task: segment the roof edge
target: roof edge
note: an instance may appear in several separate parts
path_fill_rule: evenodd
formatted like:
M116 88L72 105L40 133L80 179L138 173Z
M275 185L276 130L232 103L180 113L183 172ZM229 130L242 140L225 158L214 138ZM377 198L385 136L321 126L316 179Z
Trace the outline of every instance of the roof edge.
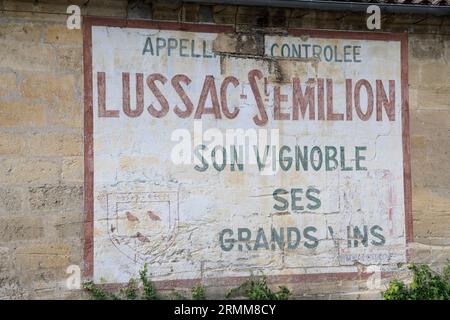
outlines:
M237 0L184 0L181 2L208 5L228 5L273 7L292 8L318 10L333 11L365 12L370 5L377 5L383 13L416 14L439 16L450 16L450 6L444 5L403 4L387 3L360 2L350 1L337 1L315 0Z

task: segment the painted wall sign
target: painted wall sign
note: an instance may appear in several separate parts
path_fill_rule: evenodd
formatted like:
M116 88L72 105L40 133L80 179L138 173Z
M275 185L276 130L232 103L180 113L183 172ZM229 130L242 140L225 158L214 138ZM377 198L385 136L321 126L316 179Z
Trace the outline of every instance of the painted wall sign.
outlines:
M406 260L405 245L411 235L410 220L410 202L406 38L402 35L291 30L287 36L264 35L264 55L256 56L219 52L233 39L232 28L197 25L144 23L89 19L85 24L86 149L86 272L98 281L102 277L111 282L125 282L147 262L155 280L184 281L248 276L250 271L260 270L270 276L351 274L357 271L356 262L368 265L382 265L384 269Z

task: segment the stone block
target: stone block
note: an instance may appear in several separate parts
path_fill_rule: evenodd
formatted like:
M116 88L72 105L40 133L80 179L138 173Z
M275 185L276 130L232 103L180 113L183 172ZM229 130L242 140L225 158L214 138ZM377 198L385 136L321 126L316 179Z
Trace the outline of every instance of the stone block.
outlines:
M9 73L0 73L0 98L12 95L17 91L16 76L16 74L12 72L7 72Z
M55 45L82 45L82 34L81 29L68 29L66 25L54 25L52 26L48 26L45 32L44 43L47 43Z
M83 187L74 185L43 185L45 186L31 187L29 189L29 193L30 209L40 211L63 210L82 210L83 206Z
M31 134L27 137L28 149L28 153L34 156L78 156L82 155L83 149L83 138L81 134L62 133L58 132L48 133L49 132L41 133L40 132Z
M21 216L19 217L0 218L0 242L8 242L22 240L30 240L42 238L44 234L43 220L39 217L29 216Z
M76 182L80 183L84 181L84 158L80 156L74 156L72 157L67 157L63 158L62 167L62 181L67 182Z
M61 167L59 162L54 160L34 159L21 157L23 158L8 158L0 159L0 184L9 185L38 184L50 183L59 181L61 172Z
M6 133L0 132L0 155L16 155L21 154L24 146L24 139L22 134L10 133Z
M6 187L0 187L0 213L7 214L11 214L22 211L22 194L20 190L16 188Z
M8 101L0 101L1 106L0 111L0 127L6 128L21 127L41 127L45 126L45 106L41 104L35 104L23 103Z
M16 258L16 264L19 270L22 272L26 271L47 270L55 269L59 271L64 270L69 266L69 260L70 248L66 245L47 243L32 243L18 247L15 252Z
M75 96L75 88L76 84L75 77L72 75L59 76L51 73L28 73L24 78L20 86L20 91L22 96L29 99L38 99L55 103L64 103L71 102L76 99ZM52 68L48 68L48 70L52 70Z

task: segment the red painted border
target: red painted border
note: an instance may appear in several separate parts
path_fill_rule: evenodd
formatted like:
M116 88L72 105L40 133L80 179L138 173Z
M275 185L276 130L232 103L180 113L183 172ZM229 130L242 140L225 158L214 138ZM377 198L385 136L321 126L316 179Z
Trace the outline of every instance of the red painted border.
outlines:
M408 63L408 39L406 33L401 41L401 68L402 100L402 127L403 149L404 184L404 190L405 222L406 242L408 243L413 242L413 228L412 205L412 194L411 171L411 161L410 138L409 104L409 91L408 70L409 70Z
M84 117L85 125L84 148L85 156L84 160L85 168L85 199L84 203L85 209L84 235L85 239L84 254L84 276L90 279L93 275L93 171L94 167L93 138L92 49L92 26L103 26L137 28L146 28L200 32L227 33L235 31L234 27L221 25L168 22L87 17L83 18L83 49L84 71ZM411 172L410 147L409 118L408 80L408 34L392 33L340 31L321 30L289 29L288 34L295 36L308 36L316 38L371 40L380 40L399 41L401 45L401 86L402 108L402 129L404 180L405 221L406 243L413 242ZM370 274L364 273L351 272L349 273L330 273L269 276L269 281L288 281L292 283L306 281L344 280L365 279ZM190 280L179 280L157 281L159 288L169 288L175 286L191 285L199 282L202 279L192 279ZM207 279L223 285L239 283L244 277L225 277L214 279Z
M93 88L92 83L92 22L85 18L83 21L83 56L84 78L84 177L84 209L85 213L84 230L84 273L85 277L92 277L93 273L93 197L93 171L94 167L93 160L94 155L93 150L93 96L92 92Z

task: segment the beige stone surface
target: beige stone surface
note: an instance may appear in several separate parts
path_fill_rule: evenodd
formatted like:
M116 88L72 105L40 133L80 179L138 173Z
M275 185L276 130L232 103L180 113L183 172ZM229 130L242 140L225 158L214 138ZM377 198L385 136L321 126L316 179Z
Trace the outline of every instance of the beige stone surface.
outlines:
M60 165L57 160L33 159L21 157L22 158L0 158L0 184L5 185L16 185L48 183L57 182L60 177Z
M9 155L20 154L23 150L25 144L25 140L22 134L7 133L1 132L0 133L0 155Z
M82 150L83 138L81 134L77 133L52 132L50 133L46 132L44 133L39 132L28 135L26 139L27 143L27 150L31 156L45 156L49 157L54 156L82 156Z
M38 242L18 247L15 251L16 260L16 264L21 273L26 272L34 276L32 280L36 280L36 276L40 276L34 272L38 271L43 272L43 271L56 270L60 272L66 268L69 264L69 256L70 250L69 246L47 242ZM49 285L49 284L54 286L54 279L47 279L44 284Z
M0 215L11 216L20 212L23 208L23 193L20 188L4 187L0 187Z
M56 102L65 103L73 101L75 93L75 79L73 75L66 75L62 76L51 73L31 73L24 76L24 78L20 86L20 90L22 97L30 99L36 99L43 100L47 102Z
M2 73L1 77L0 78L0 98L2 98L6 96L13 95L17 90L16 78L16 74L12 72L7 72L9 73Z
M0 242L8 242L22 240L30 240L42 238L44 235L44 230L43 225L44 223L41 218L33 216L22 216L18 217L6 217L0 218Z
M26 41L10 41L0 38L0 45L2 58L0 61L0 68L7 69L8 68L19 71L38 71L43 72L46 70L51 70L55 64L56 60L56 51L50 46L35 45L35 43Z
M49 43L59 45L66 45L70 44L73 45L82 45L82 33L80 29L69 29L64 25L54 25L52 26L48 26L44 37L44 43Z
M78 182L80 183L84 181L84 158L80 156L74 156L70 157L64 157L62 164L62 175L61 177L63 181L72 182Z
M29 188L29 201L31 210L35 211L48 212L52 210L65 211L82 211L83 190L82 186L72 185L57 185L46 185Z
M42 104L35 104L23 103L7 101L1 101L0 118L0 127L4 128L23 127L44 127L46 122L45 117L45 106Z

